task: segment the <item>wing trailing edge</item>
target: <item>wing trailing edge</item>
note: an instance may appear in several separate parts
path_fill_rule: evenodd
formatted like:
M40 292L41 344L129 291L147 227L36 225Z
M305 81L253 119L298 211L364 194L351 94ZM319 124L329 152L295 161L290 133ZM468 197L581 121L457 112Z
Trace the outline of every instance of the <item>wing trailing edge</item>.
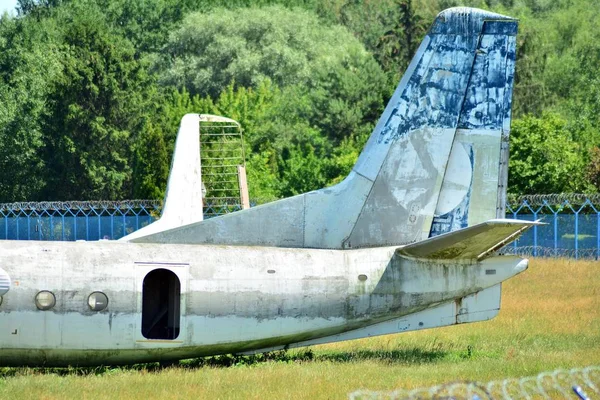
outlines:
M531 221L508 219L493 219L486 222L469 227L430 238L426 240L402 247L396 251L398 255L413 258L432 260L472 260L481 261L503 246L515 240L525 231L533 226L542 225L541 221Z

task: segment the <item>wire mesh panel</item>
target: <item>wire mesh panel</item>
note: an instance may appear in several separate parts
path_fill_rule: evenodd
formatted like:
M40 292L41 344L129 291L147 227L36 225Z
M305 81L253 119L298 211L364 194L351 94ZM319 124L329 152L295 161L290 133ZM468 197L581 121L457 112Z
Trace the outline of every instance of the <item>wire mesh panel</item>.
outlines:
M240 172L245 173L245 169L239 169L245 167L245 158L243 140L241 127L236 121L220 117L201 115L200 124L200 152L202 164L202 177L206 193L204 198L205 204L204 217L208 218L241 209L243 189L240 184Z

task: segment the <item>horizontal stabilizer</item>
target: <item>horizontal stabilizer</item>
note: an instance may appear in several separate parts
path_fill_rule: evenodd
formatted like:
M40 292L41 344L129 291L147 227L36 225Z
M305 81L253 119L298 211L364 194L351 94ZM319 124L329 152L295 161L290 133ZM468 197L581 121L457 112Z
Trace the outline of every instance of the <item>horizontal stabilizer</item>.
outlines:
M441 235L419 242L402 247L397 250L397 254L415 258L448 260L469 259L482 260L494 251L516 239L521 233L533 226L543 224L538 221L531 221L507 219L494 219L483 223Z

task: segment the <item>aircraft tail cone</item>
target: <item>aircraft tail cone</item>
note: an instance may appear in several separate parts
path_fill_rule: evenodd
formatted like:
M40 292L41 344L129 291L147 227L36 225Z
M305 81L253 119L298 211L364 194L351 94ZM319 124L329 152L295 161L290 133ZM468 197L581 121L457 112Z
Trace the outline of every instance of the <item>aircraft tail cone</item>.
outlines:
M514 268L515 275L519 274L519 273L523 272L528 269L528 259L524 259L520 261Z

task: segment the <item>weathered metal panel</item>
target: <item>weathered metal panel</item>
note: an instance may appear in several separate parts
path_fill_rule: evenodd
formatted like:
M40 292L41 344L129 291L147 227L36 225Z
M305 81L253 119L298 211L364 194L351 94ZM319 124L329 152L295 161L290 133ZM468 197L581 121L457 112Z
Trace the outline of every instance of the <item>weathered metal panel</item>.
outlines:
M431 44L432 37L428 34L424 39L408 67L393 95L388 103L373 132L369 138L353 169L357 173L373 181L377 176L387 155L392 142L390 138L393 133L393 126L390 126L391 118L398 113L398 108L401 103L404 107L403 112L407 111L408 107L405 100L406 93L414 91L422 79L431 59L437 48L435 44Z
M398 254L410 257L438 260L459 260L478 259L480 255L495 247L504 240L509 237L533 226L541 224L536 221L513 220L505 219L489 220L489 221L457 231L447 233L443 235L436 236L423 241L402 247L398 250Z
M418 312L388 321L382 322L341 334L290 344L290 348L316 345L340 341L351 340L369 337L427 329L464 323L489 320L498 314L500 307L501 284L489 288L456 300L429 308ZM248 353L255 353L278 349L262 349Z
M398 245L410 243L420 240L428 235L433 214L436 205L454 134L454 129L424 129L398 139L391 150L364 206L351 234L344 244L344 248L367 247L382 245Z
M509 141L511 114L511 107L509 106L504 108L504 117L502 131L500 156L498 189L497 212L497 216L504 216L506 212L506 196L508 180ZM514 79L516 56L516 37L513 36L508 38L506 69L506 86L504 94L505 98L504 104L510 106L514 83Z
M509 126L514 66L514 42L517 24L510 20L485 21L483 26L465 100L461 111L457 134L453 144L449 167L446 174L430 235L433 236L470 226L504 214L497 212L497 206L505 194L506 164L500 159L502 145L501 141L503 126Z
M304 246L311 248L341 248L344 240L348 237L371 190L373 182L353 171L343 182L331 188L323 189L306 194L305 237Z
M193 224L143 237L132 241L140 243L170 243L205 244L258 245L284 247L304 247L304 233L305 195L300 195L249 209L206 220L200 223Z

